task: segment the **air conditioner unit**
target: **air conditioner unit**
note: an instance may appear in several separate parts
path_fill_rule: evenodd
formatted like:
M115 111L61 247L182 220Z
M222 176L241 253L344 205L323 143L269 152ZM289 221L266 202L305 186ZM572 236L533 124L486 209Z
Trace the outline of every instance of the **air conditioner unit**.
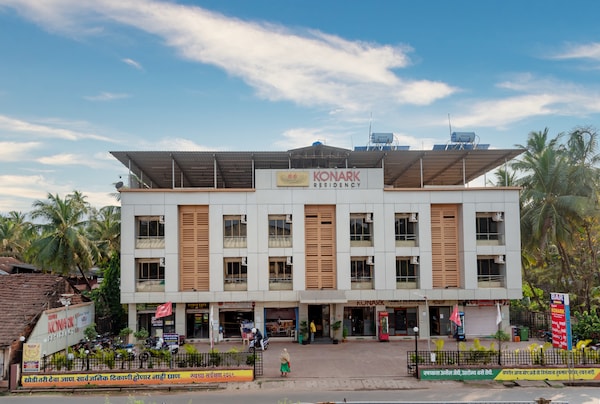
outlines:
M411 213L408 220L410 221L408 222L412 222L414 223L418 222L418 220L417 213Z
M411 257L411 264L416 265L420 264L419 263L419 258L418 256L415 256Z
M289 266L293 265L293 258L290 256L289 255L286 259L286 265L290 265Z
M292 216L290 214L286 214L285 217L285 222L288 223L292 223Z
M371 213L367 213L366 215L365 213L365 222L367 223L371 223L373 222L373 218Z
M492 216L492 220L498 222L504 221L503 220L503 213L501 212L497 212Z
M164 224L164 215L160 215L159 218L159 222L160 224Z
M241 260L241 265L243 266L247 266L247 257L242 257Z
M159 266L161 267L165 267L165 258L163 257L161 257L159 261Z
M241 223L245 224L246 222L246 215L244 214L242 215L240 215L240 223Z
M504 255L498 255L494 257L494 263L499 264L503 264L505 263L504 259Z
M366 260L366 264L369 265L374 265L374 260L373 256L368 256Z

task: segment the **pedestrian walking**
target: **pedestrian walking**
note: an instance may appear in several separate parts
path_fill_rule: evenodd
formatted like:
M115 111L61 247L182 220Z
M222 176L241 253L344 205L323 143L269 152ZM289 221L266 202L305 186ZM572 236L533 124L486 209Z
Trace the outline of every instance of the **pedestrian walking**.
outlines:
M289 352L288 352L286 348L285 348L281 351L280 356L280 366L281 376L283 377L287 377L287 374L291 371L290 358Z
M314 338L316 330L316 327L314 323L314 320L311 320L310 325L310 342L312 343L314 342Z

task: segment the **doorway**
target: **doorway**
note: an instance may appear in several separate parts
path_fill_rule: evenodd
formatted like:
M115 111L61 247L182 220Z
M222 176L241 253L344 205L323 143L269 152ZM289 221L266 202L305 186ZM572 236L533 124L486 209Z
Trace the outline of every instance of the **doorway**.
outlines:
M308 322L310 326L310 321L314 321L316 328L315 339L324 339L330 337L329 325L330 313L330 305L308 305Z

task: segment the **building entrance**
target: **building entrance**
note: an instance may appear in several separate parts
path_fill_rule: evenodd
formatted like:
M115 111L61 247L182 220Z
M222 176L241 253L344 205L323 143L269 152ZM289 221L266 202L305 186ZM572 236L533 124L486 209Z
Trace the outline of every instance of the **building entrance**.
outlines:
M310 321L314 321L316 327L315 338L328 338L330 335L329 329L330 307L329 305L308 305L308 323L310 326Z

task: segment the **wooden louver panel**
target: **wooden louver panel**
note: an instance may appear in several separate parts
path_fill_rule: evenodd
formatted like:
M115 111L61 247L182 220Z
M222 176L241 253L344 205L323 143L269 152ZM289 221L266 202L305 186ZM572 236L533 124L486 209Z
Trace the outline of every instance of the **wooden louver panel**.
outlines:
M318 290L325 289L336 289L336 251L335 228L335 206L329 205L309 205L305 207L305 238L306 272L306 289Z
M209 291L209 239L208 216L208 206L180 206L179 211L179 247L180 291Z
M434 288L459 287L460 279L459 267L458 234L458 205L432 205L431 210L432 259L432 283Z

